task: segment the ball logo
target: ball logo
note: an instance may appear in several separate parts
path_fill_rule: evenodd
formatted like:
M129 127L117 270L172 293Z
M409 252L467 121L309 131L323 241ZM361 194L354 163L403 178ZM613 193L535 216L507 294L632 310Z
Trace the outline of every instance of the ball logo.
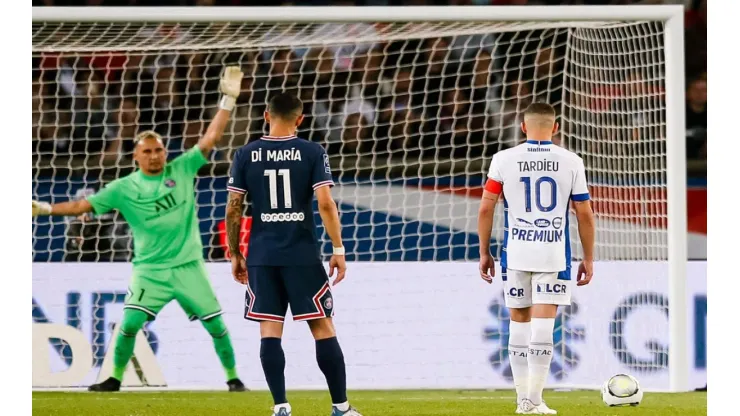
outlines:
M168 188L174 188L176 184L176 182L172 179L166 179L164 182L165 186Z
M547 219L536 219L534 223L537 227L541 228L545 228L550 226L551 222Z
M580 365L580 356L574 348L574 344L583 342L585 338L585 327L573 325L578 313L578 304L574 302L570 305L559 308L555 321L553 336L553 355L550 370L552 376L556 381L565 379ZM493 319L493 323L483 329L484 340L495 343L494 351L487 357L493 370L499 373L508 380L513 380L509 360L508 342L510 323L510 315L502 299L495 299L489 307L489 311Z

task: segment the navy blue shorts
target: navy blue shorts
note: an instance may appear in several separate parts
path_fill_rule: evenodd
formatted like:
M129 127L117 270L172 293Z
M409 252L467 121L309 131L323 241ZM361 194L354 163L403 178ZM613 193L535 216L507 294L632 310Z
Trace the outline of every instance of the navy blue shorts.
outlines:
M327 274L322 264L303 266L248 266L248 282L245 303L245 318L254 321L270 321L283 322L289 305L295 321L325 318L333 316L333 299Z

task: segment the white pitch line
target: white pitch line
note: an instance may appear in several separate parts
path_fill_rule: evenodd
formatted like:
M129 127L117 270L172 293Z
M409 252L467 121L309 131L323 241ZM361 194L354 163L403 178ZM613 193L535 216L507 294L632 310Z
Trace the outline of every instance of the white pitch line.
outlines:
M454 396L432 397L417 397L413 396L405 397L391 397L387 396L367 397L359 398L363 401L424 401L435 402L440 401L453 402L459 400L479 400L483 401L494 400L514 400L515 395L488 396ZM579 399L589 399L598 398L598 395L582 395L578 396L566 395L547 395L548 399L560 400ZM33 401L79 401L79 396L75 397L33 397ZM147 397L146 400L161 401L188 401L194 399L191 397ZM85 400L91 399L97 401L125 400L124 398L97 396L92 395ZM224 398L220 397L197 397L198 400L214 401L215 400L222 401Z

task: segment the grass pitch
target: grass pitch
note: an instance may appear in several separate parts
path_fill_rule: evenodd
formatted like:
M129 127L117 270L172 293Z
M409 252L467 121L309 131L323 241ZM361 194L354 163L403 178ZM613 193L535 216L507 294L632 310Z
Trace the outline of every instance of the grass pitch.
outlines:
M33 392L33 415L47 416L143 416L222 415L270 416L272 402L268 392L228 393L224 392L130 392L108 393L66 392ZM349 392L350 401L365 416L472 416L513 415L515 409L513 391L363 391ZM641 406L610 408L601 403L600 393L593 391L574 391L570 392L548 391L545 395L546 402L561 415L593 416L678 415L707 415L707 398L705 393L666 394L646 393ZM330 399L327 392L293 392L288 394L295 416L330 416Z

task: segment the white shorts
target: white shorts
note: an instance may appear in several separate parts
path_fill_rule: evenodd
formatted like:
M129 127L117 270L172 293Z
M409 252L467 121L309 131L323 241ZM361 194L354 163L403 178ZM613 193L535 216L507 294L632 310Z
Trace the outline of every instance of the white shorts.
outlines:
M507 269L502 269L502 278L504 285L505 304L509 308L525 308L537 304L562 305L570 305L571 302L572 280L564 280L558 276L562 273L554 272L530 272Z

